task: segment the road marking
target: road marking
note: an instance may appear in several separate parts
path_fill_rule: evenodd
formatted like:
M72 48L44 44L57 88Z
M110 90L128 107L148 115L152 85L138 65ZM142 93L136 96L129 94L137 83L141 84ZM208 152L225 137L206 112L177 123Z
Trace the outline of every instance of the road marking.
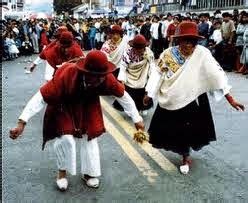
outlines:
M142 174L144 176L147 178L148 182L153 183L155 182L155 178L159 175L158 174L155 170L153 170L149 164L137 151L129 142L110 121L105 115L103 115L104 119L105 126L107 130L112 136L120 146L134 164Z
M152 147L149 143L146 142L141 145L138 145L165 171L173 173L178 171L177 167L164 156L159 150ZM105 99L101 97L101 103L104 108L104 109L123 129L130 137L133 137L133 135L136 130L133 126L124 119L117 111L113 109L113 107L104 100Z

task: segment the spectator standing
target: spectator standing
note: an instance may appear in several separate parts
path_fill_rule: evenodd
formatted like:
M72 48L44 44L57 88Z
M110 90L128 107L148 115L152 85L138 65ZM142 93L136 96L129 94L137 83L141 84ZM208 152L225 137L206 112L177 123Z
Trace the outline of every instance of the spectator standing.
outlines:
M94 24L91 22L90 25L89 32L88 30L88 35L89 37L91 50L97 49L96 48L96 38L95 40L96 36L97 30Z
M235 31L236 31L234 23L231 19L231 14L230 14L227 12L222 13L223 21L221 28L222 35L223 39L222 44L223 48L223 52L222 65L223 69L230 72L234 68L235 54L235 53L231 51L229 51L234 49L234 41Z
M248 28L248 15L247 13L243 13L241 16L240 21L237 27L236 34L236 49L237 53L236 62L236 69L238 73L243 73L244 69L245 71L244 64L240 64L240 57L243 50L244 44L244 37L243 37L245 32Z

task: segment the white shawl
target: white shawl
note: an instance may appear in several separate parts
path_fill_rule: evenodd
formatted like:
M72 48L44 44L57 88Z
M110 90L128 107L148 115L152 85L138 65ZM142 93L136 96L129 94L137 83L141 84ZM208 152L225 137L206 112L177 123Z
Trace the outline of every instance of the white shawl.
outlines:
M122 56L128 45L128 37L125 35L124 35L121 42L117 48L112 52L109 54L107 54L108 60L116 65L117 68L120 62L121 62Z
M186 61L182 67L169 78L168 79L165 73L161 78L159 90L158 95L158 99L159 105L163 108L170 110L174 110L179 109L184 107L191 102L198 98L197 97L206 92L223 89L229 91L231 87L228 85L228 81L225 73L218 63L216 61L211 54L209 50L202 46L197 45L191 57Z
M146 46L146 50L144 54L144 58L142 61L129 64L129 65L126 70L126 85L133 88L144 88L147 82L150 71L150 67L154 61L153 58L153 54L151 50L147 47Z

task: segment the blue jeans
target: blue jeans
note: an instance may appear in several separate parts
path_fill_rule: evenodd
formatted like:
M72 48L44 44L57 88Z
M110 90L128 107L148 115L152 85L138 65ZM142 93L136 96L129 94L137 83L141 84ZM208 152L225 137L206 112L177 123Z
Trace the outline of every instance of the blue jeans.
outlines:
M90 43L91 49L97 48L96 47L95 42L95 38L90 38Z

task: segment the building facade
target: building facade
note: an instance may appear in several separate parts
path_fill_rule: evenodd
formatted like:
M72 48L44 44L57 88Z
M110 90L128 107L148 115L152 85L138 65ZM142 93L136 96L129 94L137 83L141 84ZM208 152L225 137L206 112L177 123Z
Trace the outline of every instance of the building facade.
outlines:
M23 11L24 5L24 0L2 0L1 3L1 7L2 11L15 12Z
M66 12L70 13L72 8L73 8L81 4L82 4L82 0L54 0L53 2L54 6L54 10L56 13L57 14L65 13Z
M159 13L170 12L189 11L213 11L218 9L225 10L231 10L236 8L239 9L248 9L248 0L147 0L147 2L151 5L150 8L151 13Z

